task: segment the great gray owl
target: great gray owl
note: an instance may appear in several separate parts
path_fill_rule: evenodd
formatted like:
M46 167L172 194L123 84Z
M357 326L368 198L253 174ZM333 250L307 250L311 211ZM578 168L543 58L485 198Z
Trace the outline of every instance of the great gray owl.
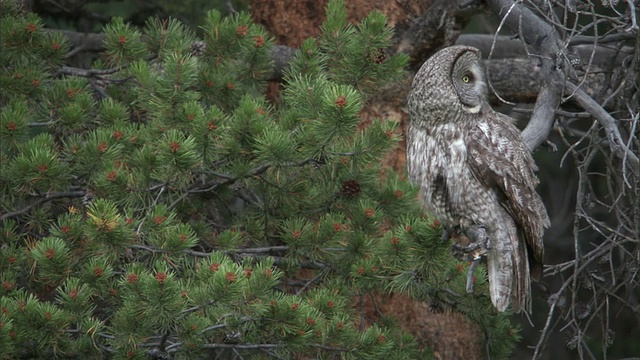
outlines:
M542 237L544 229L550 224L544 205L535 190L538 181L534 173L536 166L518 130L510 117L494 111L487 102L486 85L478 49L465 46L453 46L441 50L426 61L415 76L408 99L410 122L407 132L407 159L409 179L419 186L420 197L426 210L439 218L445 228L457 228L462 232L473 227L483 227L489 239L486 256L491 300L498 311L504 311L511 301L513 312L530 311L531 301L531 276L537 281L542 274L543 246Z

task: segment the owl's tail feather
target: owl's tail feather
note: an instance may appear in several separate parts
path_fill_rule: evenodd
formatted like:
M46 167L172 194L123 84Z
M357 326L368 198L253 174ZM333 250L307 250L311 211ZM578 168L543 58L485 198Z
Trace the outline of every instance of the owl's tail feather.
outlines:
M523 310L528 313L531 313L532 300L531 295L531 281L528 250L520 232L517 232L515 236L515 243L517 244L517 248L512 252L512 256L518 261L514 261L514 266L513 270L514 274L514 289L512 295L512 309L517 313Z
M487 267L492 304L500 311L505 311L511 301L513 311L517 313L523 310L530 312L531 305L529 268L526 246L520 242L517 228L512 219L509 219L500 225L490 236L491 240L491 248L487 261Z
M512 262L511 256L504 256L511 253L510 245L502 241L498 241L496 237L491 236L492 244L487 260L487 270L490 290L490 294L493 305L501 312L507 310L511 296L512 279L513 277L511 270Z

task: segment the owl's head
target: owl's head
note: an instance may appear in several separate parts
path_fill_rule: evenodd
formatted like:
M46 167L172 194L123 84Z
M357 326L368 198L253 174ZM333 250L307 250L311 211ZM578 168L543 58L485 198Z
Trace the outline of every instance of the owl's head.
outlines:
M424 125L431 125L456 121L460 113L479 114L486 103L486 86L483 69L480 60L480 53L478 49L467 46L453 46L441 50L428 59L422 66L414 78L408 100L408 107L412 122L420 122Z

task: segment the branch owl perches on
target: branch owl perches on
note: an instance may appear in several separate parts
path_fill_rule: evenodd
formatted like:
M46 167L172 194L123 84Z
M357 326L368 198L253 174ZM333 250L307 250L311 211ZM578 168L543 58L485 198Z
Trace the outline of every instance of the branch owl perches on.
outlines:
M409 179L419 186L421 199L425 209L439 218L448 234L452 231L467 235L471 240L480 243L456 247L473 251L472 258L486 256L491 299L498 311L505 311L510 303L514 312L531 310L531 277L538 281L541 275L544 249L542 238L544 229L550 224L545 207L535 189L538 182L534 172L537 168L518 130L510 117L494 111L488 104L484 72L481 66L479 49L465 46L453 46L441 50L426 61L415 76L408 99L410 122L407 132L407 159ZM486 232L486 239L477 239L478 228Z

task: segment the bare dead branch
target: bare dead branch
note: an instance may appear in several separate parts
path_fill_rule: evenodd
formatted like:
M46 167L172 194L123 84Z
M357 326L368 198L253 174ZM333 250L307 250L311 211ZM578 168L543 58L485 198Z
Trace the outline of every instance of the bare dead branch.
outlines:
M591 59L591 64L598 67L611 66L619 66L625 58L633 54L633 47L629 46L623 46L619 48L611 45L605 45L606 42L617 42L633 39L633 34L621 34L622 36L616 36L610 35L599 38L588 36L581 36L577 35L569 40L569 49L577 55L582 63L588 63ZM513 58L526 59L529 57L529 53L534 52L534 48L525 44L521 41L510 36L501 35L479 34L461 34L458 38L455 43L459 45L466 45L475 47L479 49L485 59L493 46L493 51L490 61ZM582 40L574 43L573 38L579 38ZM536 61L539 67L540 61ZM603 38L605 42L601 42Z
M418 68L424 60L438 48L443 46L452 45L460 31L456 26L454 17L454 13L459 10L457 1L441 0L436 0L428 9L424 15L414 20L411 27L401 35L396 47L395 52L409 54L411 61L411 67Z
M541 88L528 125L522 132L529 149L532 150L536 148L546 139L554 121L554 113L560 102L562 93L561 89L563 76L556 63L556 59L563 57L564 49L558 35L553 27L521 3L508 0L489 0L488 3L493 12L499 16L506 26L519 35L524 41L535 49L541 62Z
M616 33L599 37L580 35L573 36L569 42L569 45L594 44L592 43L596 42L602 44L623 41L632 39L636 36L631 33Z
M541 89L534 107L530 122L522 132L523 139L527 145L528 149L532 152L547 139L553 125L557 105L561 96L561 90L559 86L554 84L544 83Z

